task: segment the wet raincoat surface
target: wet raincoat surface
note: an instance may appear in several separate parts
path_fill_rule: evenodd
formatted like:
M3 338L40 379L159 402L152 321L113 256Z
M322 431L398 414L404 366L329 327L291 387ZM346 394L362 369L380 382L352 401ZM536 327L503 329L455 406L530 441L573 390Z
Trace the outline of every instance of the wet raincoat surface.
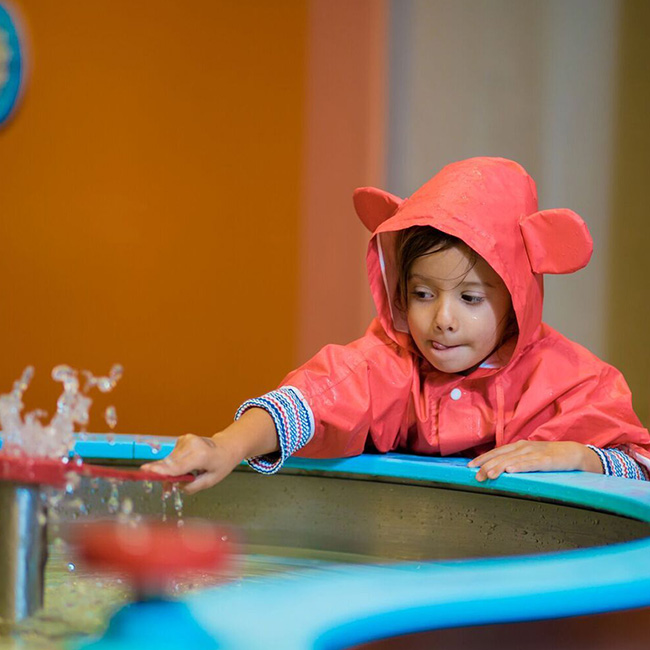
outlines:
M361 188L354 193L355 209L366 226L374 233L368 247L367 266L371 290L378 314L363 337L346 346L328 345L298 370L288 375L282 383L299 389L313 411L315 430L312 439L296 455L310 457L336 457L356 455L371 447L381 452L400 450L423 454L475 456L491 448L526 439L544 441L570 440L602 447L619 447L640 463L650 467L650 436L633 412L630 392L620 372L542 322L543 273L570 273L588 264L593 244L583 220L568 209L538 211L535 183L520 165L507 159L477 158L450 164L405 201L375 188ZM461 239L493 267L510 292L519 332L469 375L439 372L421 355L408 333L405 317L393 304L397 282L394 245L395 233L408 227L429 225Z

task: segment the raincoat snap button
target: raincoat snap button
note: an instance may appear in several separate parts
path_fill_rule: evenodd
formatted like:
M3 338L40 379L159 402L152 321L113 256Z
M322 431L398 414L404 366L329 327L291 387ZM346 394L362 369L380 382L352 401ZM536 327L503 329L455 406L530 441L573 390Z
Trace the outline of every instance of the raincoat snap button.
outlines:
M451 399L455 400L456 401L460 399L462 395L462 393L460 389L459 388L455 388L451 391L450 395Z

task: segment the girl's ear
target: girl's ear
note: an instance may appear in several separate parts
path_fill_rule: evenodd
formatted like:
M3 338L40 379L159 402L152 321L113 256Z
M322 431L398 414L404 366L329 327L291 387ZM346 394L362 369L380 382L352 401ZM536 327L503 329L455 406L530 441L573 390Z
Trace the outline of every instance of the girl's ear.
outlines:
M403 200L400 198L382 190L370 187L363 187L355 190L353 194L353 201L356 212L359 217L368 230L374 232L378 226L393 215Z
M574 272L586 266L592 254L593 242L586 225L579 215L569 209L553 209L540 211L524 217L519 222L529 260L533 271L540 274L547 273L557 274Z

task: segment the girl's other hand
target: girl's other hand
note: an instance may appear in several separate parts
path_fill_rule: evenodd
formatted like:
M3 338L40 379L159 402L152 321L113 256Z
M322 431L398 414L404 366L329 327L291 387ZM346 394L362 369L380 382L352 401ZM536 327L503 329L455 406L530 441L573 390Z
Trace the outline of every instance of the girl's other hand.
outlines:
M596 453L583 444L571 441L556 441L550 442L525 440L498 447L475 458L468 463L468 467L478 467L477 480L495 479L503 473L513 473L539 471L564 471L579 470L599 473L603 472L601 463Z

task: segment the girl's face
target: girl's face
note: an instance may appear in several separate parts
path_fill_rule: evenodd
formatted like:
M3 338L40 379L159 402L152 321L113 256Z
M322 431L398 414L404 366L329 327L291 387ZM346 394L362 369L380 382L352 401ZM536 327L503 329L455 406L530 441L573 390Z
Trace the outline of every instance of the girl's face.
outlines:
M465 245L456 245L441 251L432 251L416 259L410 270L407 287L408 293L407 319L411 335L421 353L438 370L448 373L459 373L478 365L489 356L501 342L512 308L510 295L499 275L479 256L473 264L471 251Z

